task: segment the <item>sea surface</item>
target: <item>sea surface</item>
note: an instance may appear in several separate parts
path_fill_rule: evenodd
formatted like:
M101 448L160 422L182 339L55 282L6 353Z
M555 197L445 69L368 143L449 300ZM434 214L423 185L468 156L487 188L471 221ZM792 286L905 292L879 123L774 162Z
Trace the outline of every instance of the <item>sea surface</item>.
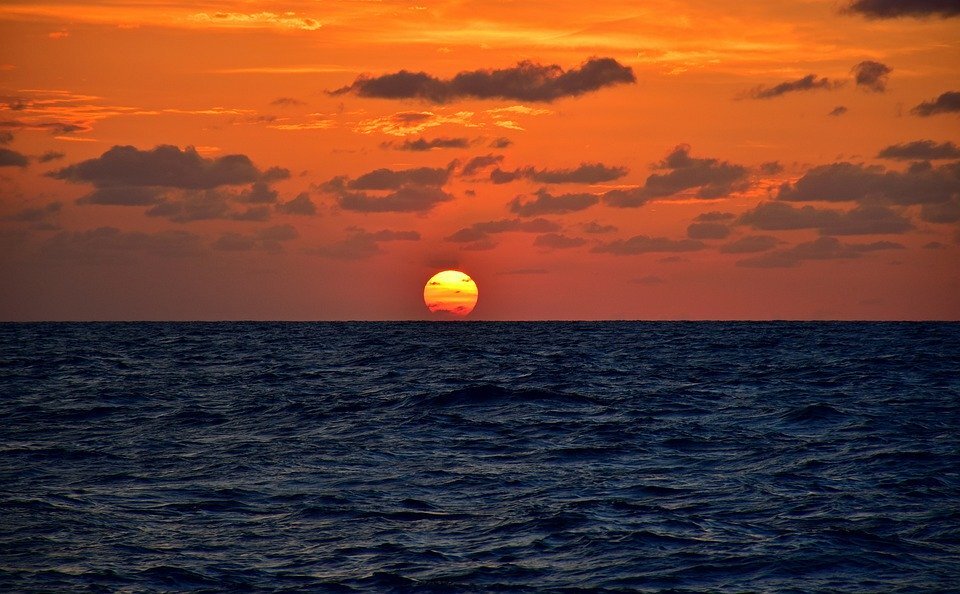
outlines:
M0 325L0 592L960 592L960 323L410 323L109 323Z

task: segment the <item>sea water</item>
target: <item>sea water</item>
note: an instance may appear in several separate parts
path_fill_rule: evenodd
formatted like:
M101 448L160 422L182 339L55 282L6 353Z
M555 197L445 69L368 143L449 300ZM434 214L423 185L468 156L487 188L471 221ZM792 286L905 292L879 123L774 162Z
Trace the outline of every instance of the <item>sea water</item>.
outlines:
M960 590L960 325L929 323L109 323L0 325L0 591L514 592L589 591L610 592L944 592Z

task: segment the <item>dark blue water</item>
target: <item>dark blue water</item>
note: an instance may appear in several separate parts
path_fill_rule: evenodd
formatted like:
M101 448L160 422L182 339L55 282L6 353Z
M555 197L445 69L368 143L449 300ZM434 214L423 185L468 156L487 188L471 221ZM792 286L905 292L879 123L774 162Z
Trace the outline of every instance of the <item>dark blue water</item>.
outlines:
M816 323L490 323L146 324L0 324L0 591L568 592L572 591L679 592L944 592L960 590L960 324Z

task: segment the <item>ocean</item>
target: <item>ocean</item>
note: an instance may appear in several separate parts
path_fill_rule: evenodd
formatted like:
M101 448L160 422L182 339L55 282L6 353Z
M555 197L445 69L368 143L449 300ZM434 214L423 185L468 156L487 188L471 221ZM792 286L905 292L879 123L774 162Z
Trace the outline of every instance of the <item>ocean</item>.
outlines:
M338 323L53 323L0 324L0 591L16 592L960 592L960 323L486 322Z

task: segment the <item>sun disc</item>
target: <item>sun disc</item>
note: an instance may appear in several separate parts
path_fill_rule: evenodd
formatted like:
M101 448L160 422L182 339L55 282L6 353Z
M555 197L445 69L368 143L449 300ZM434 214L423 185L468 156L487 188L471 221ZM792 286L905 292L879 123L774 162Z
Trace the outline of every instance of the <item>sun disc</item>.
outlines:
M423 295L425 305L431 313L440 315L447 314L460 317L470 314L475 308L478 298L478 289L476 284L469 275L457 270L444 270L432 276L424 286Z

